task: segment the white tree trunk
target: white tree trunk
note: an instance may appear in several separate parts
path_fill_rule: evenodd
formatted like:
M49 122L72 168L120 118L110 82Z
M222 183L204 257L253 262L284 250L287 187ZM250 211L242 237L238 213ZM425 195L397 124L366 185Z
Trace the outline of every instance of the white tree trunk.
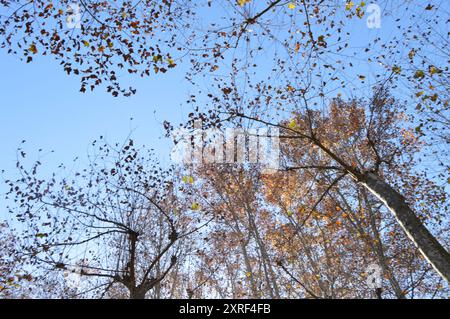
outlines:
M373 173L366 173L357 179L362 184L373 194L382 201L395 217L408 236L414 243L422 254L442 277L450 283L450 255L447 251L427 229L407 204L405 198L377 175Z

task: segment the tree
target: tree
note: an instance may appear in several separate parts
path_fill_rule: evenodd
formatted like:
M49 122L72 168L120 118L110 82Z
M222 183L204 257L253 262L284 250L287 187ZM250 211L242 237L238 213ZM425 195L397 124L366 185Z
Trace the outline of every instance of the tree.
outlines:
M344 207L355 214L360 212L356 205L363 207L366 219L353 219L353 224L346 227L372 240L365 243L387 272L395 272L383 256L391 249L415 257L414 248L404 243L397 246L379 230L383 222L398 231L389 221L395 220L437 272L449 283L450 259L445 234L448 217L448 165L442 158L448 158L448 55L444 13L448 11L446 2L409 1L405 3L389 0L378 1L378 5L337 0L285 1L276 0L258 1L139 1L135 4L98 1L81 2L82 16L80 29L66 30L62 18L66 13L73 22L73 12L66 12L65 1L61 8L47 1L24 2L4 0L0 2L7 14L0 18L1 46L31 62L36 54L51 54L59 59L67 72L81 75L82 91L104 83L113 95L135 93L133 88L123 89L124 78L119 78L120 69L143 76L166 71L185 61L191 65L186 77L199 93L191 95L187 101L194 108L185 126L191 128L195 122L202 121L203 128L233 125L238 128L260 126L280 128L287 151L284 157L286 170L311 172L300 176L314 185L304 223L285 225L284 229L295 234L301 252L309 249L310 233L299 234L308 220L323 204ZM232 229L242 233L255 239L263 226L258 223L242 231L242 211L247 213L248 222L255 212L247 207L253 198L210 184L211 192L237 202L241 207L233 207L225 228L216 234L218 238ZM300 277L282 263L284 273L310 295L330 297L330 290L313 279ZM230 281L235 280L239 264L221 260ZM389 282L395 296L402 297L405 283L391 277ZM326 247L326 240L337 240L340 229L316 238ZM411 273L416 273L424 264L416 262L404 262ZM262 253L263 244L258 244L261 253L260 266L267 265L273 258ZM220 295L228 294L217 278L214 283ZM381 25L392 26L387 33L370 28ZM245 249L236 241L232 250L244 254ZM351 201L346 203L347 189L352 189ZM354 255L363 260L368 255L359 251ZM191 202L195 212L199 210L199 202ZM325 271L329 277L335 275L329 266ZM164 127L170 132L173 127L167 120ZM280 209L290 209L283 203L276 203ZM223 199L218 203L231 207L230 203ZM320 254L308 261L321 260ZM346 254L328 249L331 254ZM389 218L385 211L390 211L394 219ZM237 296L240 289L231 287ZM289 157L290 150L298 156ZM205 271L197 274L204 279ZM209 268L206 278L212 278ZM203 197L196 193L197 201ZM133 242L130 233L127 240Z
M230 285L236 285L236 277L248 284L249 290L244 284L241 291L233 290L233 297L241 297L245 296L253 298L269 297L273 299L281 297L279 283L274 269L275 262L268 249L267 242L265 235L267 225L273 222L268 211L264 211L260 197L261 174L257 169L246 170L239 166L215 165L210 166L206 165L199 168L195 175L204 181L197 193L202 194L204 205L210 209L213 214L216 227L212 231L213 237L218 239L211 241L211 252L207 253L209 259L212 255L216 258L222 258L219 262L213 258L213 265L219 265L230 262L229 258L224 257L222 250L229 250L233 249L236 260L232 265L236 268L235 278L230 280ZM221 239L224 235L231 243L225 248ZM244 269L239 265L246 265Z
M173 44L173 31L165 38L165 32L173 29L185 14L182 1L165 0L160 2L150 1L140 1L136 4L129 2L88 1L81 0L78 4L68 0L53 2L48 0L30 1L5 0L0 2L1 9L3 13L0 19L0 36L2 40L0 46L7 49L9 53L16 54L30 63L37 54L55 56L66 73L81 77L81 93L105 83L108 92L115 96L121 94L128 96L136 92L133 87L124 88L120 76L129 73L144 77L160 72L165 72L176 65L169 52Z
M439 295L446 296L439 277L430 272L431 268L404 234L392 215L360 186L347 179L342 179L337 187L330 188L334 176L326 170L318 171L311 169L292 169L264 175L258 167L236 164L208 165L200 167L192 173L196 181L193 193L196 201L213 213L214 222L209 227L209 233L199 245L197 273L200 277L194 281L192 293L197 298L217 295L223 298L258 297L274 298L272 287L277 287L277 297L286 298L298 297L305 298L409 298ZM382 288L374 289L368 286L369 266L373 264L380 265L383 281ZM304 153L293 140L292 147L286 144L283 153L287 161L299 161ZM437 217L424 212L422 219L431 221ZM423 206L428 207L435 198L431 198ZM328 188L327 195L317 201ZM315 164L321 163L314 157ZM439 235L445 235L445 229Z
M0 273L2 274L0 278L0 296L3 298L18 298L26 296L28 292L23 288L34 279L32 275L27 272L21 252L18 237L9 227L8 223L4 222L0 222Z
M27 240L26 253L33 266L41 268L49 272L60 271L67 275L74 273L84 280L77 295L95 293L99 296L103 296L115 285L121 285L128 293L130 298L144 298L147 293L158 286L167 276L176 264L179 257L181 243L191 230L193 216L184 215L185 207L174 195L173 183L170 179L170 170L161 169L150 153L144 154L144 150L137 151L132 140L123 145L110 145L102 140L93 142L94 152L88 167L70 177L65 175L59 177L54 173L50 179L38 178L38 171L42 163L38 160L29 171L19 161L17 165L22 176L15 181L7 180L10 187L8 194L14 201L16 205L9 210L26 225L23 237Z
M450 280L450 254L427 229L413 211L404 196L388 183L384 175L395 173L401 163L393 163L398 157L406 155L412 145L407 140L399 141L391 141L401 129L392 125L394 120L395 100L392 100L384 87L380 87L375 93L369 104L370 113L364 117L364 110L354 109L354 102L347 103L340 101L331 106L330 114L334 112L330 117L308 109L297 118L286 124L270 123L238 112L236 116L273 126L280 126L289 134L294 134L288 137L300 140L308 147L315 147L319 150L321 159L324 155L328 165L311 166L308 168L329 169L342 173L332 182L331 186L347 175L364 187L379 199L394 215L405 232L440 275L448 281ZM349 132L339 122L338 111L349 115L348 121L357 121L352 123L357 129L355 133ZM337 134L346 136L346 145L336 140L337 135L331 135L334 126ZM382 165L393 172L382 172Z

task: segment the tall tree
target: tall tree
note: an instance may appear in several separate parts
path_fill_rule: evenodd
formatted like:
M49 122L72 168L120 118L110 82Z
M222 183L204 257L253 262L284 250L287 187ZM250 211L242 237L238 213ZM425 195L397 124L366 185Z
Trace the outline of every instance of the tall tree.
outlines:
M448 221L448 164L441 158L448 158L448 42L445 27L448 3L444 1L407 1L383 0L370 4L336 0L284 1L221 0L202 2L169 0L128 2L80 1L81 19L76 8L66 8L67 2L1 0L0 24L1 46L31 63L36 55L54 55L67 73L81 76L81 92L103 84L114 96L134 94L134 88L124 89L123 72L143 76L166 71L187 60L191 67L185 77L200 90L188 98L188 104L202 103L190 117L188 126L201 119L204 127L228 124L240 128L255 125L281 128L288 150L304 152L294 158L284 157L286 170L314 171L316 175L308 176L315 186L314 199L309 204L312 215L321 203L332 198L342 207L346 184L357 194L347 206L361 204L371 220L370 231L363 222L354 225L359 233L383 237L377 228L381 203L392 215L421 253L446 281L450 280L450 258L444 224ZM138 231L125 223L134 233L109 221L103 221L124 237L132 248ZM23 208L37 198L30 190L20 188L14 192ZM371 246L388 272L390 264L383 262L386 249L379 244ZM236 275L236 265L224 259L229 279ZM390 283L397 297L403 296L400 285L392 278ZM256 236L264 226L258 224L245 230ZM168 213L164 204L159 208L149 202L155 211ZM302 251L307 248L308 233L303 235ZM48 240L45 232L37 232L39 240ZM320 292L329 297L329 289L322 285ZM216 280L217 291L226 293ZM198 212L199 203L194 202L192 208ZM162 218L170 229L170 218ZM323 244L328 237L324 235L319 239ZM149 198L159 204L165 200ZM170 130L173 124L166 122L166 128ZM434 202L440 205L421 206ZM64 205L74 203L61 200Z
M428 230L420 219L414 212L405 196L389 183L388 179L402 174L402 157L407 157L412 160L415 145L410 141L413 136L408 136L406 131L403 140L395 140L402 128L395 125L396 119L396 113L400 111L395 105L395 101L383 86L374 91L374 95L368 104L368 115L365 109L358 109L355 101L345 102L339 99L331 104L328 115L309 109L307 103L305 111L300 113L288 123L271 123L253 116L249 116L238 112L234 113L237 117L244 118L271 126L281 127L286 133L285 138L298 140L304 149L312 148L316 155L325 164L307 163L301 162L297 169L308 169L331 170L339 173L329 187L334 186L341 179L347 175L374 195L392 212L405 232L440 275L448 281L450 280L450 254ZM295 165L287 169L296 169ZM349 117L342 118L343 114Z
M121 285L128 293L130 298L143 298L150 290L158 288L176 264L179 257L181 241L185 240L195 222L189 222L194 216L184 215L183 203L174 196L173 182L170 177L170 170L163 170L152 157L151 153L136 149L132 140L127 141L124 145L111 145L102 140L93 142L94 152L87 168L73 174L58 176L54 173L49 179L39 177L39 167L44 164L38 161L28 171L19 161L17 165L21 174L20 179L6 181L10 187L8 194L16 204L9 210L26 225L23 237L27 240L26 254L34 266L49 272L59 271L67 274L74 273L83 280L78 294L97 292L99 297L105 295L113 285Z

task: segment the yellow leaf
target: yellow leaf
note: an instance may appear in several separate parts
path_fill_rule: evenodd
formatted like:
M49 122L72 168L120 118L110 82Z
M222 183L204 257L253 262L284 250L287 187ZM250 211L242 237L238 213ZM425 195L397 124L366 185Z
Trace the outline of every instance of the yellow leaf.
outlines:
M295 129L296 127L296 123L295 119L293 119L289 122L288 127L291 129Z
M294 92L295 90L291 85L287 85L286 90L290 92Z
M169 65L169 67L175 67L176 65L174 61L170 58L167 58L167 61Z
M361 6L360 6L356 8L356 15L360 18L362 18L364 15L364 11Z
M246 3L250 3L252 1L250 0L238 0L239 7L240 5L241 7L245 5Z
M432 75L438 72L438 70L435 66L431 66L433 67L430 67L430 74Z
M392 69L392 71L396 74L400 74L401 70L401 67L395 65Z
M84 40L82 42L85 47L89 47L90 45L88 41Z
M36 46L34 43L30 45L29 50L31 52L34 54L36 54L38 51Z
M288 8L292 10L295 9L296 6L295 3L292 2L288 4Z
M415 78L423 78L425 76L424 71L420 70L419 70L415 72L414 77Z
M194 202L193 204L192 202L191 209L195 211L200 209L201 207L199 206L201 205L196 202Z
M194 182L194 178L191 176L184 176L183 178L183 182L186 183L193 184Z
M162 56L160 55L154 55L153 58L153 60L156 64L158 61L162 61Z
M354 5L353 1L349 1L351 2L347 2L345 8L347 11L351 10L352 9Z
M251 275L252 275L250 271L249 271L247 272L246 273L246 277L251 277Z
M287 211L287 216L290 217L294 214L293 213L292 211Z

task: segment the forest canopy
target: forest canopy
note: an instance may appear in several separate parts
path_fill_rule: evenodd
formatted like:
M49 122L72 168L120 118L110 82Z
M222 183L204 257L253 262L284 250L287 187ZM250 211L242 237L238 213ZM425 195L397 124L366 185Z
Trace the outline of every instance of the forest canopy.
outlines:
M207 0L203 1L171 0L100 1L0 0L0 48L31 65L39 55L60 66L63 73L80 80L79 94L94 94L101 89L118 98L141 94L133 85L134 79L182 73L191 92L182 103L189 108L181 122L171 117L160 124L166 138L185 152L179 162L161 163L153 150L134 140L132 132L125 141L111 141L103 137L94 137L87 160L75 171L68 162L52 169L52 175L41 172L46 159L29 160L25 142L18 146L16 170L1 172L7 190L8 222L0 222L0 298L304 298L319 299L352 298L448 298L450 290L449 145L450 141L448 1L413 1L380 0L375 2L330 0ZM262 161L263 156L277 164L268 168Z

